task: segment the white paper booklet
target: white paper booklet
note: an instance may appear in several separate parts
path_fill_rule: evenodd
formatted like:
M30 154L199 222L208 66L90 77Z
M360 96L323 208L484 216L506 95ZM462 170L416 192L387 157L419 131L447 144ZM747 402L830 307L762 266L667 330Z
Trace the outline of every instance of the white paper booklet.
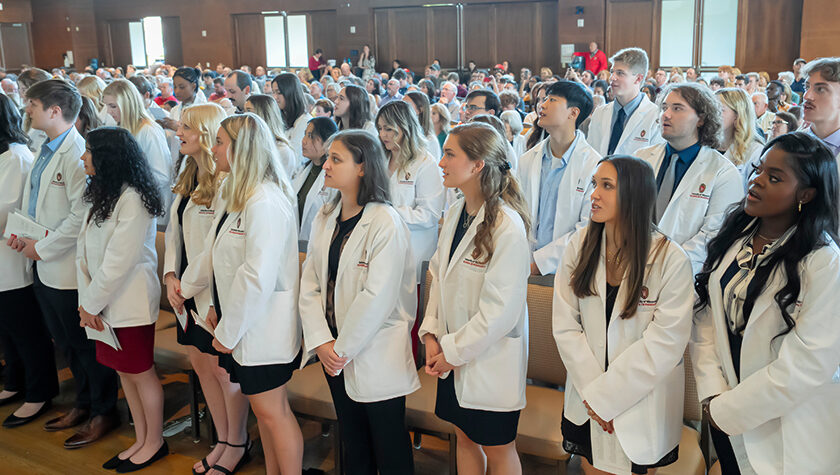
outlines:
M119 351L123 350L122 349L113 328L103 320L102 321L104 328L102 331L98 331L89 327L85 327L85 329L88 339L97 340L106 344Z
M6 225L4 232L4 239L8 239L12 236L21 237L38 240L44 239L50 231L48 228L38 223L27 215L23 214L19 209L8 214Z

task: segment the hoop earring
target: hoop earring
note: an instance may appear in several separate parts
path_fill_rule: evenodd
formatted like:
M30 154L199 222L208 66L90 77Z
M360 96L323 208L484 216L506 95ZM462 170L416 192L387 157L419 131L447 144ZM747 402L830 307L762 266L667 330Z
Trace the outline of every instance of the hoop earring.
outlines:
M799 201L798 206L798 212L801 213L802 211L802 201Z

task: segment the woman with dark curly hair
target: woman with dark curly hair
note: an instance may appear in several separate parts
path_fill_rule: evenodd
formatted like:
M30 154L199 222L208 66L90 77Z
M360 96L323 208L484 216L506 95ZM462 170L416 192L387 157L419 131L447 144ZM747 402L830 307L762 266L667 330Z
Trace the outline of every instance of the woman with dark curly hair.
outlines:
M163 215L164 206L157 183L140 147L129 131L121 128L107 127L91 131L87 138L86 150L82 157L89 182L82 198L91 205L83 219L78 239L76 262L81 326L86 327L89 337L96 340L96 358L98 362L117 371L133 418L136 437L135 443L106 462L102 467L124 473L141 469L168 454L168 447L162 436L163 414L163 391L154 367L153 356L155 328L161 292L157 269L157 258L155 246L156 217ZM118 349L98 340L112 331L118 342Z

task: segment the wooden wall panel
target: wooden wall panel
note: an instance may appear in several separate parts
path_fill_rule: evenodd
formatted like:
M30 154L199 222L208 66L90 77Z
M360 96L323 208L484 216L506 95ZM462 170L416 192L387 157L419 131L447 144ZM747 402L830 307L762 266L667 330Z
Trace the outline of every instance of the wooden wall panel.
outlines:
M23 65L33 65L32 50L30 42L29 23L20 23L6 23L0 24L0 38L2 39L3 57L3 62L2 66L7 70L21 70Z
M234 16L235 46L236 55L233 67L237 68L242 65L252 65L265 64L266 60L266 43L264 17L260 14L243 14ZM277 45L278 48L286 46L284 45Z
M115 20L108 23L108 30L110 45L110 51L109 56L113 62L112 64L125 65L132 63L132 54L130 42L130 37L129 20Z
M528 5L510 4L502 4L495 7L497 20L495 32L495 44L496 48L494 57L491 65L507 60L515 70L525 65L530 67L534 61L537 49L536 44L540 41L540 37L552 37L554 30L541 32L539 36L534 35L534 26L539 20L536 10L538 3ZM556 55L558 51L554 49Z
M329 10L327 11L320 11L307 13L309 17L309 39L310 43L309 48L311 54L314 54L315 49L320 48L332 55L336 53L337 49L336 42L336 10Z
M69 30L69 22L65 19L68 15L67 2L60 0L40 0L32 3L32 15L37 21L32 22L32 35L35 64L39 67L47 69L63 65L62 53L72 49L72 36Z
M654 43L653 28L652 29L654 6L651 0L628 1L624 0L607 0L606 7L606 26L604 51L610 55L625 47L638 47L646 50L652 56ZM657 63L651 57L651 64Z
M516 75L517 81L519 78L519 70L523 67L530 67L533 73L538 74L538 68L546 66L559 73L560 69L560 45L562 42L558 37L558 32L562 29L558 27L558 22L561 18L558 14L558 5L550 2L540 2L537 14L538 19L536 23L539 27L540 33L533 35L536 40L536 48L534 58L531 64L523 64L515 58L512 61L511 66Z
M838 18L838 0L804 0L802 10L800 56L807 60L811 60L819 57L840 56L840 22Z
M389 23L394 41L394 50L404 66L413 71L423 74L425 67L430 61L429 56L428 45L426 9L422 8L400 8L393 11L389 18Z
M743 0L747 16L739 20L739 49L736 55L736 63L743 72L756 71L767 71L772 73L774 78L779 71L790 70L794 59L800 55L799 43L802 11L802 2L786 0ZM835 44L835 54L840 53L840 49Z
M436 58L440 60L442 68L447 69L455 69L458 63L457 52L457 15L455 7L436 7L432 9L432 36L433 34L432 50L430 55L432 59Z
M164 50L164 55L166 63L174 65L184 65L182 48L181 33L180 18L176 16L169 16L167 17L162 17L162 31Z
M24 23L32 22L32 8L30 0L5 0L2 2L3 8L0 12L0 22L15 23L21 22Z
M470 60L475 61L479 67L483 67L492 66L494 60L493 47L496 37L494 33L496 25L494 10L491 6L483 5L466 5L464 8L464 31L465 39L464 43L466 55L464 63L465 68Z
M376 69L379 71L391 72L392 67L391 63L395 56L396 52L392 50L391 46L392 42L390 35L389 11L386 9L376 9L373 14L375 35L373 47L373 54L377 62Z

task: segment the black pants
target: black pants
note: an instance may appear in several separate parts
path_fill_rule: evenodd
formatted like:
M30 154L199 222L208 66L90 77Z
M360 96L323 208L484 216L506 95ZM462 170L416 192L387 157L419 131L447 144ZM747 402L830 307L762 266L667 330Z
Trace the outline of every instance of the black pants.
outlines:
M39 280L36 263L33 288L48 328L57 346L64 354L74 378L77 394L76 408L90 409L92 416L108 414L116 409L118 378L115 371L97 362L94 341L88 339L85 330L79 325L80 321L78 313L78 294L76 290L58 290L45 285Z
M410 475L414 473L413 456L411 442L405 422L405 396L372 403L359 403L350 399L346 392L343 372L337 377L325 375L330 388L339 423L339 435L341 442L346 475L393 475Z
M736 457L728 435L721 431L710 426L710 433L712 441L720 463L721 471L722 475L740 475L740 472Z
M4 387L6 391L23 392L26 402L45 402L58 395L58 379L52 342L46 327L31 285L23 288L0 292L0 343L4 348L6 365Z

